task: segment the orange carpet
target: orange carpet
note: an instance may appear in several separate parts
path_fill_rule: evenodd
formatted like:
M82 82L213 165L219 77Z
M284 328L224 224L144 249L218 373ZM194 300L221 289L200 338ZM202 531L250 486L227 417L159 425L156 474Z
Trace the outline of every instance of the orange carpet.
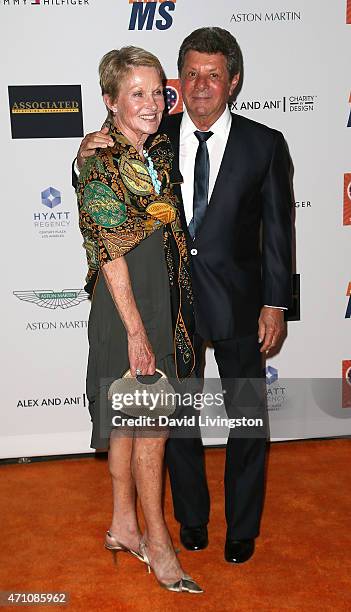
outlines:
M138 612L187 610L191 608L202 611L270 611L293 610L306 611L351 610L351 439L281 443L272 445L269 458L266 500L261 532L254 557L244 565L237 566L226 563L223 558L225 528L223 512L223 477L224 451L220 449L207 450L207 469L212 502L211 519L209 527L210 545L205 551L192 553L182 550L180 554L183 566L206 589L203 595L176 594L163 591L142 563L120 552L117 566L113 566L112 555L103 548L104 531L109 526L111 506L110 483L106 461L92 458L43 462L24 465L0 465L0 506L1 536L0 589L33 592L66 591L70 593L70 604L58 607L43 605L35 608L41 610L58 609L89 612L130 611ZM175 545L179 544L178 527L173 518L169 487L167 482L166 501L166 514Z

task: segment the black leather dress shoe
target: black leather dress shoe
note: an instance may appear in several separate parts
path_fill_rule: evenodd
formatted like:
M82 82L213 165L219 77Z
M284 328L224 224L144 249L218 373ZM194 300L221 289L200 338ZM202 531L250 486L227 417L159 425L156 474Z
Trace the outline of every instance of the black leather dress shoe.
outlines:
M255 542L254 539L236 540L232 540L227 538L225 545L225 561L232 563L237 563L237 564L246 562L253 554L255 546Z
M208 536L207 525L201 525L203 526L191 527L181 526L180 531L180 539L184 547L188 550L192 551L201 550L207 547L208 543Z

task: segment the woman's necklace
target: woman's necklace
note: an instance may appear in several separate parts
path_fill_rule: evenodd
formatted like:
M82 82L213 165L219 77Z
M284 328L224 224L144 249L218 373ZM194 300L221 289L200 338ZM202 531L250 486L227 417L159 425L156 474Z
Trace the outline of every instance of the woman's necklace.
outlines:
M143 155L147 163L147 167L149 175L152 181L155 191L158 195L160 194L161 186L161 182L158 178L157 172L154 167L153 161L144 148L143 153Z

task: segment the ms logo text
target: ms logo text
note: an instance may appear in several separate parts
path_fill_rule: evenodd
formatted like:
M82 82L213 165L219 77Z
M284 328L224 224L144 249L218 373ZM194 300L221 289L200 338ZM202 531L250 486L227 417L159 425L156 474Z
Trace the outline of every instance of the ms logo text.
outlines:
M172 26L173 20L172 12L175 12L176 0L162 0L155 1L145 0L141 1L135 0L129 0L129 4L132 4L129 26L129 30L152 30L154 27L159 30L167 30Z

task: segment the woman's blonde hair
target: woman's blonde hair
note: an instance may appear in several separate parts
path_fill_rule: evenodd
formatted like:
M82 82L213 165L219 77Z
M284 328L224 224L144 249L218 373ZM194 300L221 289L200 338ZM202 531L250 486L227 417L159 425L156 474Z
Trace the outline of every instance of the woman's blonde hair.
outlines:
M115 100L118 96L121 84L124 78L133 68L144 66L156 68L162 82L166 78L161 64L157 57L151 53L141 48L133 46L125 46L118 50L112 50L105 54L101 60L99 66L99 76L102 95L107 94L110 96L111 100ZM106 106L108 113L106 122L113 122L113 114L111 110Z

